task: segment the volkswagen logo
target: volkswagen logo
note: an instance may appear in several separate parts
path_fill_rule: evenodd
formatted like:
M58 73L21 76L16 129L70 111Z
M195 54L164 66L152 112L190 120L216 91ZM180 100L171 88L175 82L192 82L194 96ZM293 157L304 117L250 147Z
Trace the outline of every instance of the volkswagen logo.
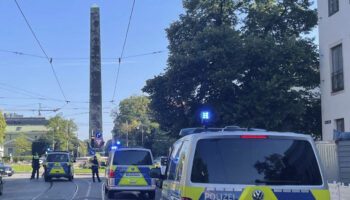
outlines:
M253 200L263 200L264 198L264 194L261 190L257 190L253 192L252 196Z

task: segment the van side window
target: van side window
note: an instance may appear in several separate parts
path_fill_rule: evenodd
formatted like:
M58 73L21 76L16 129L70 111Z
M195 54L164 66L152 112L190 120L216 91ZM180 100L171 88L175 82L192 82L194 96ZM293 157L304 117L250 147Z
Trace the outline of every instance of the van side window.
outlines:
M180 142L175 143L172 149L171 155L170 155L168 168L167 177L168 180L175 180L176 173L176 169L178 162L179 156L178 158L179 152L179 151L182 145L182 141L178 141Z
M181 148L179 152L179 158L177 167L175 180L178 181L180 181L182 173L185 160L186 154L188 150L189 143L188 141L184 141Z

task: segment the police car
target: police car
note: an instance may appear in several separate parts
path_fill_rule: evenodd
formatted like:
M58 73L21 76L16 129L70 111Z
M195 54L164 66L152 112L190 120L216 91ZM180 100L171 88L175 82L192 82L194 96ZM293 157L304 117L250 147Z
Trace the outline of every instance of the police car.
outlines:
M2 174L0 172L0 195L4 194L3 193L3 186L4 182L3 184Z
M71 182L74 177L74 173L73 160L69 152L61 151L53 151L48 153L45 161L43 164L45 170L44 174L44 178L46 182L51 180L53 178L59 178L63 177L68 179Z
M150 171L153 167L153 159L151 151L148 149L142 148L136 147L138 148L123 148L117 149L110 151L109 157L107 162L106 175L105 192L109 198L113 198L113 197L116 192L127 191L132 191L141 192L142 196L147 193L150 200L155 198L155 191L156 187L155 182L150 176Z
M222 129L205 130L195 129L185 129L180 133L185 136L172 145L165 176L161 176L159 168L151 169L151 177L163 179L161 199L166 200L174 199L191 200L290 200L294 199L303 200L330 200L330 195L321 163L312 138L308 135L292 133L271 132L255 129L244 129L237 127L229 127Z

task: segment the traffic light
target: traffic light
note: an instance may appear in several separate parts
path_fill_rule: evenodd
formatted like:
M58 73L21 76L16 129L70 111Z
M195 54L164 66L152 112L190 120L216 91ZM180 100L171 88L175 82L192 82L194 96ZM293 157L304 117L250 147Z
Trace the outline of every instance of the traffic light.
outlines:
M91 139L90 143L91 147L91 148L95 148L95 143L94 139Z

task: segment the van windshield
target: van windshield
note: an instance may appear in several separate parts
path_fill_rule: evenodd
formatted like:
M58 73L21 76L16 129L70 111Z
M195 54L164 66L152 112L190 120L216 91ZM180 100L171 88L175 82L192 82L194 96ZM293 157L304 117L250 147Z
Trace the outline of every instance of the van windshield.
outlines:
M199 140L197 144L192 168L191 181L197 183L237 184L258 185L322 185L322 180L317 160L311 145L308 141L287 139L252 139L230 138L221 138L219 139L205 139Z
M47 162L69 162L69 159L67 154L48 154L47 159L46 158Z
M128 150L126 151L116 151L114 155L113 164L114 165L152 165L152 161L150 153L151 152L139 150Z

